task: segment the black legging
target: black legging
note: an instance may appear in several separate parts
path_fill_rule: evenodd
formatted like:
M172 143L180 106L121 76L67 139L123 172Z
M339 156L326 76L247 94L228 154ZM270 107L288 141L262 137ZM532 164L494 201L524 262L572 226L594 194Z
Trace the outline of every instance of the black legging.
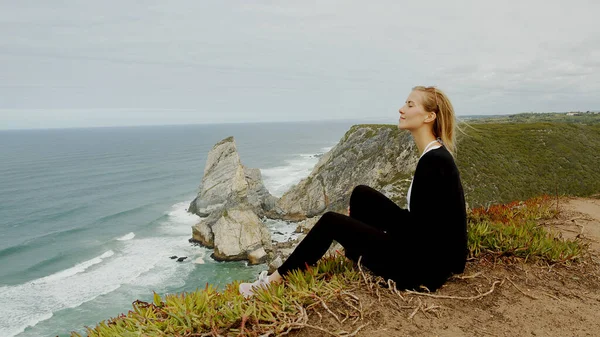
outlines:
M407 252L401 246L397 237L389 232L398 232L405 216L406 212L389 199L379 192L367 186L359 185L353 190L350 200L350 216L332 212L328 212L323 215L284 263L277 270L282 276L295 269L305 269L307 265L314 265L326 252L334 240L338 242L344 247L346 256L355 261L362 255L361 263L380 276L393 279L403 287L411 287L415 286L410 279L411 273L406 273L411 259L406 257Z

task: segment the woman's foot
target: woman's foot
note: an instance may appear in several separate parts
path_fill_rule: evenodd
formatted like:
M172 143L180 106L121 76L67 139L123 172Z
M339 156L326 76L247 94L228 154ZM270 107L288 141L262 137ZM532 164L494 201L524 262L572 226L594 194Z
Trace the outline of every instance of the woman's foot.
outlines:
M246 299L254 295L254 291L259 288L265 288L269 285L271 281L267 275L267 271L262 271L259 275L258 279L252 283L241 283L239 286L239 291Z

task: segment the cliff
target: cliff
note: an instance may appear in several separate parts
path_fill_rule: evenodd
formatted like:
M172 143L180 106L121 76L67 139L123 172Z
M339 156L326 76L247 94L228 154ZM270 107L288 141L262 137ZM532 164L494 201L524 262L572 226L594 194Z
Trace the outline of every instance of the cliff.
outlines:
M302 180L283 195L278 201L275 208L277 216L291 220L298 220L318 215L330 210L342 211L346 209L351 192L356 185L363 184L376 188L402 206L406 205L405 196L410 184L410 180L418 159L416 147L409 133L399 131L396 125L354 125L344 136L339 143L321 158L308 177Z

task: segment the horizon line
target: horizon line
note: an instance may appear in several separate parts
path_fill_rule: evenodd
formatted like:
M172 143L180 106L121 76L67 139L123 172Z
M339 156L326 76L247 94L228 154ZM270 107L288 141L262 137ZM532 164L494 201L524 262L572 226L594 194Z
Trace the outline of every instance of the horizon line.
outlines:
M229 121L200 123L196 122L188 123L160 124L136 124L114 125L81 126L49 127L12 128L0 128L0 132L6 131L51 130L89 129L106 128L122 128L145 127L157 127L180 126L216 125L235 124L260 124L283 123L303 123L326 122L340 122L363 121L373 120L374 122L386 119L393 121L393 117L377 116L369 118L342 118L295 120L277 121L279 120L261 121L227 122ZM584 111L570 111L558 112L554 111L550 112L540 112L528 111L530 112L506 113L482 114L457 114L456 117L488 117L514 115L520 114L533 113L548 114L553 113L586 112ZM598 110L587 110L591 112L598 112ZM1 110L7 110L9 109L0 109Z

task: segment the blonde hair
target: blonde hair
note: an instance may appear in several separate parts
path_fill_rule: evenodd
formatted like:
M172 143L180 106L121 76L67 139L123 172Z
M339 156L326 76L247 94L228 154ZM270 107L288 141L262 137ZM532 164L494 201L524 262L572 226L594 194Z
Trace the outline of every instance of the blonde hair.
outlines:
M455 115L453 107L449 99L445 93L438 89L432 86L428 87L422 86L415 86L412 91L418 91L423 93L423 100L422 104L426 112L436 112L436 118L433 125L433 130L434 136L439 138L442 140L443 144L452 155L454 155L456 151L455 133L456 123Z

